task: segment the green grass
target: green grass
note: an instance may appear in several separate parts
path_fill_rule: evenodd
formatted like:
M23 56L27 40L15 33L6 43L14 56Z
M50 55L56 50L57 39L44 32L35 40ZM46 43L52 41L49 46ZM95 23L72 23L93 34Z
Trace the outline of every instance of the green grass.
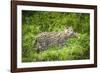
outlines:
M41 52L42 53L35 53L37 52L33 49L35 48L33 48L29 50L29 47L27 51L30 51L26 53L28 54L25 54L28 56L23 56L23 62L30 62L35 61L33 62L38 61L50 61L65 60L78 60L85 59L89 59L89 43L88 45L89 41L89 38L87 38L87 34L81 34L80 36L82 37L78 38L70 38L66 43L64 47L58 47L56 46L50 47L46 50Z
M30 11L23 11L22 16L23 17L22 20L22 25L23 23L22 28L22 62L29 62L46 61L56 61L60 60L58 61L65 60L76 60L89 59L90 56L89 55L90 47L89 42L90 44L89 33L89 14L79 13L67 13L51 12L40 12L32 11L34 12ZM33 46L36 39L36 37L39 33L47 31L45 32L51 32L55 31L58 32L63 31L65 26L72 26L74 30L74 31L78 33L80 38L72 38L68 39L65 43L65 46L61 47L54 46L50 47L49 46L47 50L40 52L42 53L38 53L34 50ZM25 22L28 21L24 18L29 17L29 22Z

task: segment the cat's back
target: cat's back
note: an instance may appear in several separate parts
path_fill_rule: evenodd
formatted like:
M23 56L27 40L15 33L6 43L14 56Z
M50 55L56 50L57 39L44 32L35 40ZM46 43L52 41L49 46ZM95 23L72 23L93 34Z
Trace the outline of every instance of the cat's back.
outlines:
M39 33L37 36L38 38L41 37L48 37L46 38L54 37L60 34L60 32L41 32L43 33Z

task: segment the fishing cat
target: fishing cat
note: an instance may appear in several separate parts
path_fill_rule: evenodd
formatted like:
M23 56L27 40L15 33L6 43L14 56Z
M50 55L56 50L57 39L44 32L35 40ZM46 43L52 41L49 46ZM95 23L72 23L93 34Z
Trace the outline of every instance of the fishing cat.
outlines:
M35 49L37 52L41 52L41 51L46 49L50 46L56 45L60 46L64 46L64 45L66 41L67 40L71 37L73 36L77 36L75 32L74 32L72 27L70 27L66 28L64 31L58 32L43 32L39 34L38 33L36 40L34 44L35 45Z

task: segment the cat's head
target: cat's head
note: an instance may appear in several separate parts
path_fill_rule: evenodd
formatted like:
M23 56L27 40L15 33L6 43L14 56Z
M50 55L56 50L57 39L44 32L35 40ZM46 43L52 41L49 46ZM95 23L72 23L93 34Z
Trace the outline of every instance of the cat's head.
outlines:
M64 33L68 35L66 36L72 36L74 33L72 26L65 28L64 32L66 32Z

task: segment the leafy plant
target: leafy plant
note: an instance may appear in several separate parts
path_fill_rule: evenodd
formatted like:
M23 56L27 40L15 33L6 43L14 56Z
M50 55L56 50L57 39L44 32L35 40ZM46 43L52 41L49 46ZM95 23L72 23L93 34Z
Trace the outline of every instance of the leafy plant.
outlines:
M89 29L90 25L88 24L90 24L89 20L90 20L89 16L91 16L87 13L77 13L55 12L36 11L22 11L22 62L28 62L45 61L49 61L66 60L76 60L85 59L89 59L90 44L89 46L90 41L89 37L90 33L89 34L90 27ZM63 31L65 27L69 27L67 26L72 26L74 30L74 31L78 33L80 38L72 38L68 39L65 43L65 46L61 47L56 46L48 47L48 49L38 54L34 49L33 45L36 39L37 34L41 33L42 32L59 32Z

